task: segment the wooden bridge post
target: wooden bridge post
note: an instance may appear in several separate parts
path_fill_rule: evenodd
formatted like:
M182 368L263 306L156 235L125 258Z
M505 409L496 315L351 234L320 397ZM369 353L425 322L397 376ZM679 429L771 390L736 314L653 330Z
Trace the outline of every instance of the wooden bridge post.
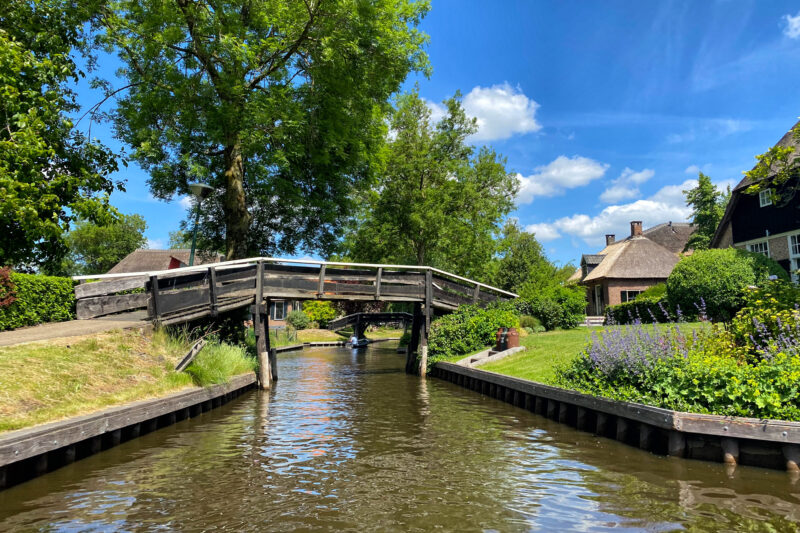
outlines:
M272 380L271 363L269 359L269 343L268 314L264 309L268 310L269 301L264 305L263 294L263 262L259 261L257 265L256 274L256 284L254 298L254 305L252 311L254 332L256 337L256 348L258 363L258 378L259 386L263 389L270 389Z
M151 275L150 278L151 292L152 314L155 324L159 325L161 321L161 315L159 307L159 300L158 275Z
M422 378L426 375L427 369L428 341L428 336L432 314L433 291L432 274L431 270L427 269L425 275L425 293L424 320L420 332L420 349L419 374Z
M383 268L379 267L377 270L375 285L375 300L379 300L381 296L381 287Z
M419 346L420 336L420 331L423 321L420 303L413 303L413 311L411 331L411 338L407 346L407 350L406 373L412 374L416 372L415 364L416 360L415 357Z
M217 289L216 285L217 283L216 268L212 266L209 269L209 292L211 315L212 317L216 317L218 314L217 293Z

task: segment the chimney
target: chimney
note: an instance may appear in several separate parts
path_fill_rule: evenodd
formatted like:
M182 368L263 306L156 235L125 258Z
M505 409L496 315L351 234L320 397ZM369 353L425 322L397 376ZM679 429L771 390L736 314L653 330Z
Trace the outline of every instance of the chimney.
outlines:
M631 228L631 237L640 236L642 235L642 221L632 221L630 222Z
M606 246L613 244L615 241L615 235L613 234L606 234L605 237L606 242Z

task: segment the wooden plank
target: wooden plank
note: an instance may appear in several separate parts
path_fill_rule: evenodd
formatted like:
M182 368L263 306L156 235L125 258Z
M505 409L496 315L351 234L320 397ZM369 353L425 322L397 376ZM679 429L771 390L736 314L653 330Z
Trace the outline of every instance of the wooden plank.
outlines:
M192 361L196 356L203 348L206 344L206 339L200 339L193 345L187 354L176 366L174 370L179 372L184 370Z
M375 279L375 295L376 299L381 297L381 285L383 270L382 268L378 268L377 273Z
M200 305L208 306L209 296L209 288L197 288L193 289L171 292L164 292L160 294L158 303L160 312L163 315L177 312L183 309ZM222 294L222 288L219 293Z
M472 304L477 304L479 300L480 294L480 286L479 284L475 284L473 295Z
M217 289L218 296L230 295L236 293L249 291L254 296L258 291L256 278L249 278L251 279L224 284ZM262 291L262 301L263 299L263 289Z
M203 388L198 388L181 391L164 397L136 402L107 409L91 414L11 432L0 436L0 467L33 457L135 424L144 422L169 413L224 396L229 393L252 385L255 381L255 374L245 374L234 377L226 384Z
M105 296L90 298L86 298L76 301L76 317L81 320L147 307L148 303L149 295L145 293L135 293L131 294Z
M325 283L325 277L326 265L323 264L320 268L319 273L319 281L317 294L321 296L325 291L324 289Z
M150 302L152 306L152 315L156 322L159 322L161 318L161 311L159 297L158 276L153 274L150 278L150 289L151 295Z
M135 276L137 277L117 279L92 283L84 283L75 287L75 296L78 300L91 297L114 294L118 292L140 288L144 288L147 281L146 276Z
M218 311L217 292L217 278L216 271L214 267L209 267L209 291L210 309L212 316L216 316Z

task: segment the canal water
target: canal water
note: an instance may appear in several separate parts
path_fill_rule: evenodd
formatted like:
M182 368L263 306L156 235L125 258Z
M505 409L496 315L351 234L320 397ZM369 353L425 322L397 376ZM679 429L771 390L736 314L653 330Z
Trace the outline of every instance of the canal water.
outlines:
M250 392L218 409L126 443L0 493L0 531L156 531L237 530L466 531L602 531L608 529L638 531L797 531L800 527L800 483L782 472L743 467L728 473L723 465L661 457L578 431L501 402L436 379L422 380L403 373L404 357L385 347L356 352L340 348L313 349L279 356L280 381L271 393Z

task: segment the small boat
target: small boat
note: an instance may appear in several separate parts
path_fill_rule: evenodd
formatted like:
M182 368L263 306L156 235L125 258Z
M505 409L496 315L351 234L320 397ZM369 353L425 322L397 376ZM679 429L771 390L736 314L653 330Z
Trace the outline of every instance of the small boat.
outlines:
M365 338L362 338L358 339L354 342L350 341L346 343L346 347L353 348L351 349L356 349L360 348L367 347L369 343L369 340Z

